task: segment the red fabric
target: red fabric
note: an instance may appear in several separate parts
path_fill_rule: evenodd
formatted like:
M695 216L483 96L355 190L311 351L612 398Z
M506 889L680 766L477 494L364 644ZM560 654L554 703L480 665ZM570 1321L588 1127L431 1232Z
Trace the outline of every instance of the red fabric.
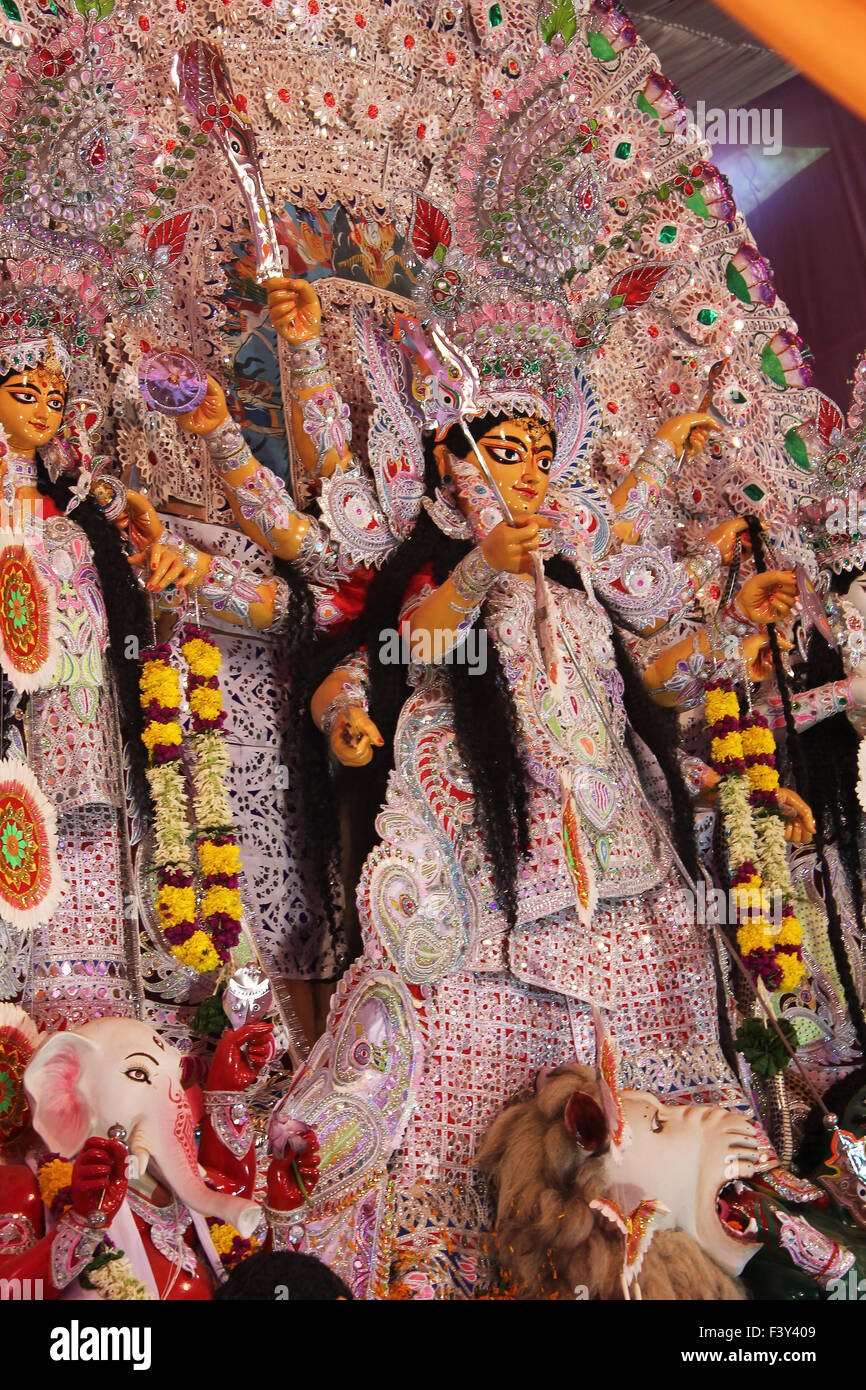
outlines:
M432 562L428 562L413 576L406 588L400 610L401 622L416 607L424 589L436 589Z
M347 581L337 589L325 591L316 603L317 618L319 625L326 627L329 631L338 632L345 630L363 611L367 592L375 572L371 567L360 566Z

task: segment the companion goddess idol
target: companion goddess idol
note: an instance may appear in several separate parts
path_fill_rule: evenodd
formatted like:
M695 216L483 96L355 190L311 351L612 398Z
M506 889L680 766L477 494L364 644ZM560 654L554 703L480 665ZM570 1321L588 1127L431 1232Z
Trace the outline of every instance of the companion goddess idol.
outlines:
M415 498L375 446L381 412L372 426L380 500L394 481L394 524L414 504L416 523L371 586L364 620L346 637L367 649L342 665L314 700L314 716L327 725L328 705L369 692L369 715L393 746L393 769L377 827L381 841L366 860L357 895L365 950L338 987L326 1032L277 1113L315 1128L323 1156L321 1184L305 1230L308 1246L336 1264L359 1293L375 1296L393 1282L416 1297L466 1296L483 1279L484 1243L492 1221L474 1157L496 1112L542 1068L596 1057L592 1006L599 1008L623 1055L629 1084L676 1102L743 1103L719 1046L712 944L706 925L696 923L682 870L696 871L689 802L676 760L673 727L649 697L592 585L590 574L610 541L604 503L580 475L585 409L575 334L554 306L489 301L450 321L448 337L403 323L404 350L395 349L369 322L359 328L394 431L407 435L409 413L398 397L415 402L424 424ZM343 693L347 668L359 684Z

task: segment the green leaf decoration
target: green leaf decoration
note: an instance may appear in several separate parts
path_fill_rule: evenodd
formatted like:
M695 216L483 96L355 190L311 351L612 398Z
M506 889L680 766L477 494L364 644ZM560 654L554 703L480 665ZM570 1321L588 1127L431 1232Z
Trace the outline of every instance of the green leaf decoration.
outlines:
M206 1036L219 1038L230 1025L222 1007L222 998L225 991L225 985L221 985L213 995L203 1001L198 1007L190 1022L191 1029Z
M787 384L781 364L776 354L768 343L764 348L761 357L761 369L770 380L783 389L787 389Z
M706 219L710 219L710 214L706 203L701 192L697 191L691 195L684 198L685 205L700 217Z
M750 1018L743 1021L735 1037L735 1045L756 1075L768 1080L785 1070L790 1060L790 1056L775 1030L759 1018ZM787 1019L778 1019L780 1029L791 1048L796 1050L798 1042L794 1027Z
M804 471L811 472L811 466L805 444L796 427L791 427L784 436L785 448L798 467Z
M541 4L537 22L539 36L544 44L549 46L556 35L560 35L566 48L571 44L577 32L577 18L573 0L552 0L552 3Z
M726 284L731 294L744 303L751 304L751 295L744 278L730 260L725 271Z
M591 52L596 59L602 62L613 61L617 56L613 47L609 41L603 34L592 31L587 34L587 42Z

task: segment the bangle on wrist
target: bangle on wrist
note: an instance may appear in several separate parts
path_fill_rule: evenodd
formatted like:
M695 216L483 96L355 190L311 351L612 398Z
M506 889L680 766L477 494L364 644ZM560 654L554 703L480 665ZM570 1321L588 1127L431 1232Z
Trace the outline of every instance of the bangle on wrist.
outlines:
M476 546L457 565L451 575L451 581L458 597L467 604L470 610L481 603L500 573L489 565L480 546Z
M693 579L695 593L705 585L722 567L723 559L719 547L713 542L706 542L698 551L688 555L685 561L686 569Z
M213 431L204 437L210 461L218 474L223 475L243 466L251 459L250 450L236 421L230 415Z
M344 683L337 694L326 706L319 719L319 726L325 738L330 739L338 717L344 711L353 707L362 707L368 713L368 705L365 693L359 686L354 686Z
M648 477L663 491L672 467L677 463L677 452L669 440L655 436L646 446L639 457L634 468L635 473Z
M175 552L187 567L195 569L199 560L199 552L194 546L181 537L164 527L161 534L155 543L165 546Z

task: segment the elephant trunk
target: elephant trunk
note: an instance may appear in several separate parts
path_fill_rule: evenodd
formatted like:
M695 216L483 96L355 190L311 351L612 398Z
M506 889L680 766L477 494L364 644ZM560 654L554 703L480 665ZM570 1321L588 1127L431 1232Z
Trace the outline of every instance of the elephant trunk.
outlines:
M149 1159L153 1160L166 1184L182 1203L201 1215L230 1222L244 1239L252 1234L261 1219L261 1208L250 1199L218 1192L207 1186L201 1176L196 1157L193 1134L192 1115L184 1098L183 1108L171 1134L160 1130L152 1143L142 1124L137 1126L131 1140L131 1150L138 1174L145 1172Z

